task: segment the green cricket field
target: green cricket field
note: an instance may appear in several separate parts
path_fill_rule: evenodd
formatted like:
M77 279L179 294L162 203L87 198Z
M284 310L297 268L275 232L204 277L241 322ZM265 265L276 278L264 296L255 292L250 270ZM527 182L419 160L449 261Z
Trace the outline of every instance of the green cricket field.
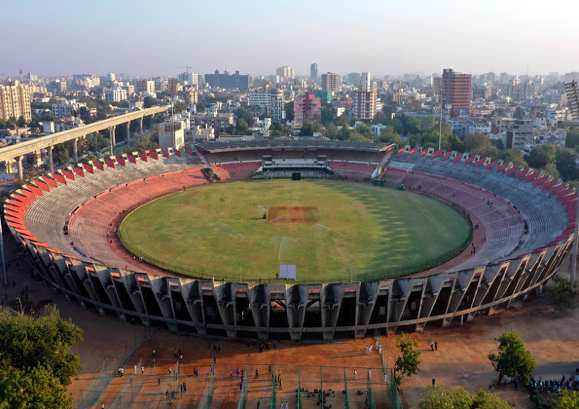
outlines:
M447 252L460 246L470 237L471 229L466 220L451 207L419 194L369 184L332 180L294 180L276 180L221 183L180 192L158 199L135 210L126 217L119 230L122 243L134 255L165 269L196 277L248 281L276 279L282 264L296 265L297 281L322 282L380 279L431 267Z

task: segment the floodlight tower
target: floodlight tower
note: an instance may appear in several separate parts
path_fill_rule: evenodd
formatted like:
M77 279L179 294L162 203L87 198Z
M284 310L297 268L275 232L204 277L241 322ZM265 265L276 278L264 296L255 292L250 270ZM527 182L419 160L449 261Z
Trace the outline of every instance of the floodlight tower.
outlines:
M579 121L579 87L577 81L578 80L574 80L566 84L566 91L568 99L569 106L574 120ZM573 286L575 279L575 274L577 259L577 251L578 247L577 242L579 230L579 199L578 201L577 210L574 234L573 249L574 249L573 253L572 268L570 274L570 285ZM579 188L578 190L578 200L579 198Z

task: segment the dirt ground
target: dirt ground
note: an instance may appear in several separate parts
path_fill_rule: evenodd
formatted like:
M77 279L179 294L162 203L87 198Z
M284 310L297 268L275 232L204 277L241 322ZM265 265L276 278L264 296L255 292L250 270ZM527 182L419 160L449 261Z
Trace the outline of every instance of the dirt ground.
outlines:
M166 331L153 330L139 350L131 357L134 350L144 340L144 327L122 322L114 315L101 316L94 310L83 309L77 302L71 302L42 283L32 279L28 262L14 258L17 252L11 236L5 234L10 286L0 288L3 307L15 307L14 299L19 298L37 312L50 302L59 308L62 316L70 318L84 330L84 339L77 348L83 368L79 377L70 388L77 402L82 393L95 382L96 373L106 359L108 371L116 371L119 362L130 359L123 378L115 377L106 392L93 407L99 407L102 400L108 409L116 398L135 394L133 408L149 408L166 405L165 392L176 390L178 395L184 381L189 387L183 398L176 396L180 407L198 407L208 386L210 366L214 356L217 360L215 376L215 394L211 407L236 408L240 392L236 369L244 370L247 364L247 408L256 408L258 399L262 409L268 409L272 394L269 366L275 371L281 371L283 390L277 392L277 405L286 400L289 407L295 408L297 380L301 379L303 407L307 409L321 408L313 394L314 389L332 389L325 405L334 404L332 409L343 408L344 373L347 378L351 407L363 409L367 384L367 368L373 368L372 381L378 407L389 407L382 376L379 354L365 355L365 346L374 343L374 338L336 341L331 343L294 343L286 341L260 353L258 347L230 341L174 335ZM501 310L489 317L478 317L460 328L458 320L451 327L430 330L412 335L419 343L422 354L419 374L403 381L402 396L406 408L416 407L422 394L435 378L437 385L464 386L473 392L481 388L486 389L497 377L488 360L488 354L496 351L497 343L493 340L513 327L517 330L539 365L534 375L554 379L572 374L579 359L579 305L566 314L554 313L545 295L517 303L507 311ZM517 408L532 408L528 395L523 389L517 393L512 386L494 388L497 394ZM395 336L382 339L389 364L396 359ZM178 368L174 348L183 350L184 362ZM438 351L430 352L430 341L438 341ZM221 346L221 352L213 352L213 342ZM561 271L569 271L569 258L563 265ZM138 366L134 376L134 365L144 365L144 376ZM156 349L155 366L152 361L152 349ZM199 377L193 376L194 367L198 369ZM255 378L255 368L259 368L259 379ZM172 376L167 372L170 365L173 370ZM174 371L180 371L177 381ZM354 380L353 370L359 374ZM117 400L117 407L124 406ZM360 389L362 396L355 394Z

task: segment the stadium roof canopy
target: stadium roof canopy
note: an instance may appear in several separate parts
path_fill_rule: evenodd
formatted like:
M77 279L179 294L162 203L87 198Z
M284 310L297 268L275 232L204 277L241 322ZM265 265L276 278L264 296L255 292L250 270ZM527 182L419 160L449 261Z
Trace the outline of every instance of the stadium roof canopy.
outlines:
M386 150L394 144L384 143L353 141L342 141L328 140L317 138L311 138L297 137L295 138L280 138L228 141L207 141L195 143L196 147L203 151L210 152L217 152L231 150L257 150L270 148L275 149L287 148L294 149L298 148L309 149L336 149L378 152Z

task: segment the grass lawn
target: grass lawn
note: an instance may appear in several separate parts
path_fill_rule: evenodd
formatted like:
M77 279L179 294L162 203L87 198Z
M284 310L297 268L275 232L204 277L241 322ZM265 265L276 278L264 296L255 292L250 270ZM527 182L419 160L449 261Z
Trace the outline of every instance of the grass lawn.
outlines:
M355 279L363 280L382 277L402 267L429 261L462 243L470 234L470 226L454 209L424 196L363 183L308 179L300 181L280 180L223 183L173 194L140 207L127 216L120 228L123 244L134 254L162 267L193 276L235 280L244 280L275 279L281 264L296 264L297 279L314 282L331 281L349 281L351 271ZM267 219L263 219L264 212L269 212Z

